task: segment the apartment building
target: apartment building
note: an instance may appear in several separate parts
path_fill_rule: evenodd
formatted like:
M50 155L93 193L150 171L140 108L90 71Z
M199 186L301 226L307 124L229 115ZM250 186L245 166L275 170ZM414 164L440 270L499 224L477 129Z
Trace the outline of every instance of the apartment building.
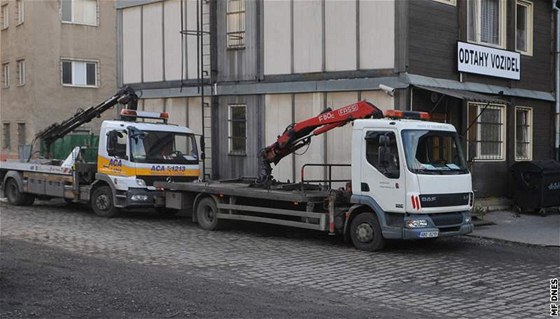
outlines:
M18 146L31 144L36 133L55 122L61 122L77 111L99 103L114 94L116 89L115 5L113 1L89 0L47 0L43 1L21 0L0 0L1 25L0 41L1 84L0 91L0 120L2 124L0 154L1 159L18 157ZM93 120L80 130L96 132L101 120ZM104 118L113 118L113 114L105 114Z
M171 111L171 117L205 135L211 175L215 178L231 178L256 175L258 151L272 143L288 124L316 115L328 107L337 108L365 98L382 109L422 110L430 112L434 120L455 124L464 141L464 151L472 162L473 183L478 196L503 196L508 194L509 167L517 161L554 158L554 75L555 13L550 2L542 0L419 0L415 1L321 0L235 0L219 1L213 0L117 1L119 82L143 90L144 108ZM274 169L273 175L280 180L299 180L302 163L348 163L350 154L350 125L314 138L306 153L285 158ZM309 172L310 178L326 178L326 169ZM335 172L335 178L348 176L350 172ZM394 88L394 92L382 91L380 85Z

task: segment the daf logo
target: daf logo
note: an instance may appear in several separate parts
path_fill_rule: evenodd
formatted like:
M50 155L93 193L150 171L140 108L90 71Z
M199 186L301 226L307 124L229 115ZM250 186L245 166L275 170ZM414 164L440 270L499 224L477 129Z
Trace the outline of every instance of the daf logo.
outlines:
M429 197L427 196L423 196L425 197L421 197L421 201L424 202L432 202L437 200L437 197L433 196Z

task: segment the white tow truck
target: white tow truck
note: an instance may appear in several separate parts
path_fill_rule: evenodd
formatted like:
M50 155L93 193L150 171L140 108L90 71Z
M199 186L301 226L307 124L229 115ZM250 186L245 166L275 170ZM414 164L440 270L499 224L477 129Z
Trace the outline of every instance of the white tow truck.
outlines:
M341 234L358 249L372 251L382 249L386 239L421 239L460 235L472 232L471 211L473 203L471 176L464 159L459 137L453 125L426 121L429 117L428 113L388 110L385 114L368 102L363 101L335 110L327 110L316 117L288 126L279 139L260 153L260 170L257 178L225 181L198 181L187 183L171 181L156 182L155 186L164 190L166 208L191 210L193 220L206 230L216 230L226 220L240 220L311 229ZM353 121L351 163L351 179L344 187L335 189L330 185L343 180L333 180L331 173L324 181L308 181L305 175L310 166L325 166L328 173L344 164L307 164L302 167L301 183L281 183L274 180L271 174L271 163L277 164L283 157L310 143L311 137L343 125Z
M0 161L0 179L7 201L13 205L32 205L35 199L63 198L69 202L90 202L95 213L100 216L109 217L116 216L121 208L138 207L155 207L161 214L170 214L175 212L160 205L161 193L152 185L159 180L187 182L199 179L199 157L194 134L190 129L167 123L168 113L143 112L135 110L138 97L132 89L127 87L120 90L113 96L100 104L79 112L60 124L56 123L37 134L36 139L44 141L48 154L52 144L81 125L88 122L119 103L127 106L121 113L121 120L103 121L100 130L96 162L85 162L81 146L76 146L68 157L62 163L51 159L39 159L20 161Z

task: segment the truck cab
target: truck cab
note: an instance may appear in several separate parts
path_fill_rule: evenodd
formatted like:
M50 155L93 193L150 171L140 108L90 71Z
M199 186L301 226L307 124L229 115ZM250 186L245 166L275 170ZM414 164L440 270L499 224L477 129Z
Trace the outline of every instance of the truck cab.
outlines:
M464 158L459 137L454 127L449 124L430 122L420 120L421 113L396 111L399 116L390 112L382 119L366 119L354 121L353 131L352 166L352 211L359 212L365 210L372 211L377 218L378 226L367 223L356 225L356 235L361 231L362 236L353 236L352 241L361 240L365 244L372 242L371 234L380 229L384 239L413 239L442 237L470 233L473 229L470 212L473 204L471 177ZM403 118L403 112L409 114Z
M156 123L132 121L104 121L101 126L97 162L96 182L92 185L91 200L94 211L99 215L112 216L119 207L157 206L160 193L153 185L155 180L162 180L172 182L190 182L199 178L199 155L196 144L194 133L189 128L163 123ZM158 119L166 121L168 113L160 113L133 111L126 110L129 117Z

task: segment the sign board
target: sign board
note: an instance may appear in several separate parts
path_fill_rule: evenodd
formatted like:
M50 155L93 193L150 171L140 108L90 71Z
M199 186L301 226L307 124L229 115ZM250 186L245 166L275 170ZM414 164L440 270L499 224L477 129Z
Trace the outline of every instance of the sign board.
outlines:
M473 73L497 77L520 80L520 76L521 62L520 53L471 44L458 41L457 50L458 71L461 72Z

